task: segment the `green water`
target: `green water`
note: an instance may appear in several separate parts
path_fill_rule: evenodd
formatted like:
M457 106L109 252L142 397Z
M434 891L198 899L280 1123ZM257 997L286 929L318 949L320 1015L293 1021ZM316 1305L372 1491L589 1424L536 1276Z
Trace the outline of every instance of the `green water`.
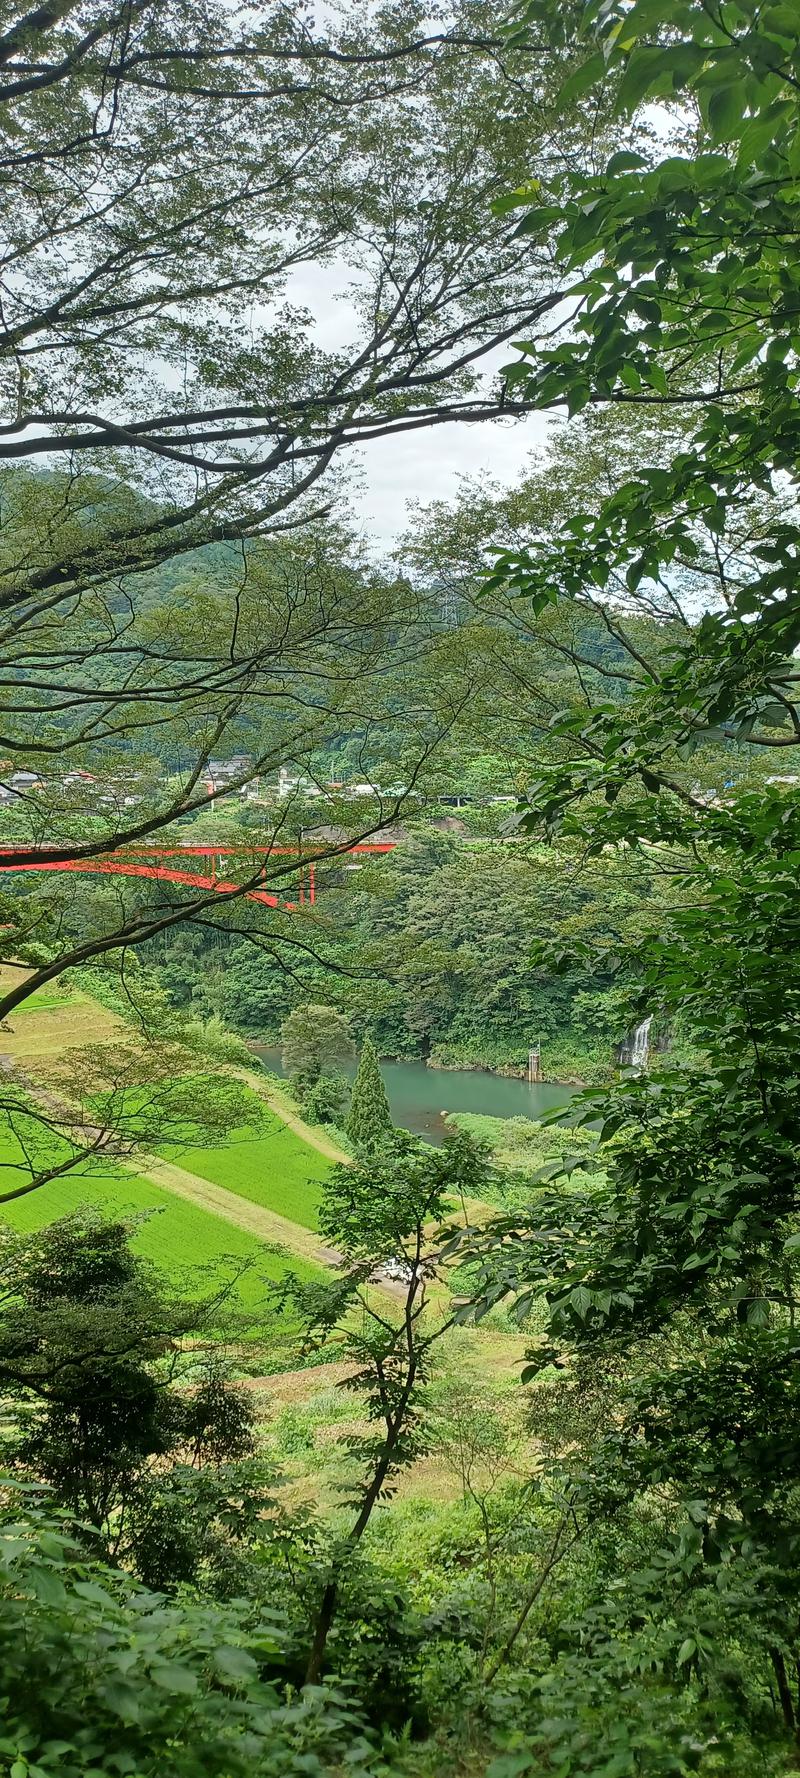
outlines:
M443 1113L461 1111L503 1118L518 1116L538 1118L546 1111L569 1100L571 1092L567 1086L551 1084L529 1085L525 1080L499 1076L480 1070L435 1070L415 1061L384 1061L381 1065L393 1118L396 1124L419 1134L432 1143L441 1144L446 1130ZM280 1051L272 1046L255 1044L251 1046L271 1073L284 1075ZM345 1071L352 1075L356 1070L353 1065Z

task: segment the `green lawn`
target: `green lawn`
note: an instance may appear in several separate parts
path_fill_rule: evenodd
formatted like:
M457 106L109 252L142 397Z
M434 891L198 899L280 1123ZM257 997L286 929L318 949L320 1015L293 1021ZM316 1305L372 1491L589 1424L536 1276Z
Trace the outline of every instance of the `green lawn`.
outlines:
M201 1295L209 1288L211 1268L225 1268L228 1261L253 1260L253 1269L239 1281L238 1296L242 1306L255 1309L264 1298L264 1278L278 1279L289 1267L304 1279L321 1278L323 1271L301 1258L270 1253L253 1235L135 1175L112 1177L94 1174L55 1180L26 1197L0 1207L0 1217L20 1232L32 1231L87 1204L110 1215L152 1212L133 1237L133 1247L151 1259L188 1295ZM9 1189L13 1181L5 1174L1 1183Z
M232 1132L224 1148L201 1147L182 1150L171 1155L180 1166L310 1229L317 1229L322 1183L330 1173L332 1162L305 1143L278 1118L264 1110L262 1126L258 1133L244 1129Z

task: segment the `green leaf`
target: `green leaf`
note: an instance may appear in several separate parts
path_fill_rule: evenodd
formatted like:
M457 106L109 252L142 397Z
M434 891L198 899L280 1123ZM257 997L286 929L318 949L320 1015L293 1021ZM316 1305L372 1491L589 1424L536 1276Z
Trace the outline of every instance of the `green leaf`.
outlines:
M559 91L557 103L561 105L568 105L581 96L592 86L604 80L606 73L605 61L602 53L598 52L577 68L567 77Z
M583 247L595 239L602 221L602 210L597 201L593 201L583 207L572 226L570 233L573 246L577 248Z
M614 178L625 172L637 170L647 165L645 158L640 154L627 150L621 150L612 156L606 166L605 173L607 178Z
M107 1708L124 1722L134 1724L139 1722L141 1717L141 1699L139 1687L134 1682L122 1680L113 1681L99 1688L98 1694Z
M677 1659L677 1664L679 1667L686 1664L697 1653L697 1643L695 1638L690 1636L684 1639L678 1652Z
M585 1320L592 1303L592 1293L586 1286L580 1285L571 1292L569 1300L581 1320Z
M708 102L708 122L714 140L728 142L741 133L744 124L741 85L737 82L715 88Z
M31 1588L37 1599L42 1603L53 1609L63 1606L67 1599L67 1591L59 1576L50 1568L42 1566L33 1569L30 1578Z
M635 109L645 97L664 96L680 90L704 64L706 51L698 44L686 41L668 47L640 45L631 53L620 85L618 105L620 111L629 112Z
M29 1553L30 1547L28 1539L9 1536L0 1538L0 1560L8 1564L13 1563L20 1554Z
M800 15L794 7L788 4L776 4L767 8L761 15L759 21L759 29L784 38L790 42L796 43L800 38Z
M799 125L789 145L787 159L788 157L789 170L793 177L800 177L800 125Z
M74 1585L75 1593L91 1602L102 1606L113 1611L115 1602L109 1593L97 1583L76 1581Z
M240 1647L229 1645L223 1645L215 1650L212 1658L215 1669L223 1678L238 1682L254 1680L258 1675L258 1666L252 1655Z
M179 1695L193 1695L197 1690L197 1677L190 1669L176 1662L154 1663L149 1672L154 1684L165 1691Z
M520 1752L504 1754L493 1760L486 1773L486 1778L519 1778L523 1774L530 1773L534 1766L534 1755L530 1752Z
M582 411L590 401L592 393L590 385L586 382L578 382L571 385L567 391L567 409L570 417Z
M619 90L618 105L621 112L629 112L635 109L646 95L662 82L665 77L671 79L670 51L658 47L638 46L629 57Z

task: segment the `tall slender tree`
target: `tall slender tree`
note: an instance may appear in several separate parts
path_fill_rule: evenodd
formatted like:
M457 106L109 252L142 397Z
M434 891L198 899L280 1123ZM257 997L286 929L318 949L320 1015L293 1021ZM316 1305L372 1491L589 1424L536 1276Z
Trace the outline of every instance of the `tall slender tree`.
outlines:
M389 1133L393 1127L389 1104L376 1050L368 1035L362 1048L347 1121L347 1131L358 1150L368 1150Z

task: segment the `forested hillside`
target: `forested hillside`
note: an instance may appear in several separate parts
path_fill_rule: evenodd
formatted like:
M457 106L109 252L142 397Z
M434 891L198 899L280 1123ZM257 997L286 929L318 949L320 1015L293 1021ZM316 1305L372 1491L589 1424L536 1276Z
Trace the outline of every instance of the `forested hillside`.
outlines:
M546 961L538 969L531 964L531 944L558 931L567 955L573 938L607 946L612 959L635 943L651 923L654 897L668 903L673 886L643 860L634 876L610 858L585 869L567 848L559 854L515 840L473 843L420 826L387 858L366 866L341 886L321 893L313 931L315 955L300 959L290 975L279 972L244 945L211 948L186 934L160 950L155 970L177 1002L206 1016L217 1012L228 1025L263 1041L276 1041L291 1006L321 1000L345 1010L356 1033L370 1030L383 1056L420 1056L441 1065L475 1065L520 1072L527 1063L529 1041L541 1038L547 1078L581 1079L588 1068L610 1074L616 1050L640 1012L639 988L633 972L623 985L613 964L576 964L560 977Z

